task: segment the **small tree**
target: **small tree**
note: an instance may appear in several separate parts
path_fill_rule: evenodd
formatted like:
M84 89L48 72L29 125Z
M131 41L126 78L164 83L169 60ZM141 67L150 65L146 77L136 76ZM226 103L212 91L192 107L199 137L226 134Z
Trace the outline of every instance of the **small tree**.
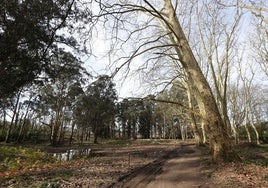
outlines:
M78 126L82 127L91 127L94 134L94 143L97 143L97 139L101 136L109 135L110 127L113 123L115 121L116 107L115 103L117 99L117 95L114 86L115 86L110 77L106 75L98 76L98 79L88 86L86 90L84 95L79 99L76 109L76 119Z
M82 63L75 57L72 54L63 51L56 53L53 59L55 61L52 67L50 67L49 77L51 78L50 82L44 87L40 91L41 96L40 105L43 109L45 107L52 117L52 121L50 126L51 128L51 144L56 145L60 143L64 128L63 130L64 125L64 121L68 111L74 104L73 99L75 102L75 97L79 95L82 91L81 86L83 82L82 76L85 71L81 66Z
M138 120L139 126L139 133L141 134L142 138L150 138L152 129L153 111L153 106L154 106L152 102L150 101L141 101L139 108Z

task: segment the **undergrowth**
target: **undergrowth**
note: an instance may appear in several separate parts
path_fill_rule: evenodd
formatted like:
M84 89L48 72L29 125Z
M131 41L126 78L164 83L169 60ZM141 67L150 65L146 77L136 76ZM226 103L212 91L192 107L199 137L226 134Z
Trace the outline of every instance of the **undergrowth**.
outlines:
M57 159L54 158L47 155L43 152L37 149L27 148L23 147L5 146L0 146L0 172L11 171L19 170L36 167L42 165L50 164L52 163L56 163Z

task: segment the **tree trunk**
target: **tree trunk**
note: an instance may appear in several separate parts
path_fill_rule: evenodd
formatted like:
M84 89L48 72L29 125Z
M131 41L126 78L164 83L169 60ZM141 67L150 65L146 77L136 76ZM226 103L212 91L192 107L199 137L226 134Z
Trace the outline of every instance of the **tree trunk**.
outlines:
M59 131L58 138L57 140L58 144L64 143L65 128L64 124L65 118L63 114L65 113L63 111L61 114Z
M185 123L186 123L185 121L183 125L182 123L181 130L182 136L182 140L184 140L184 142L187 138L187 130L186 132L187 128Z
M102 123L102 121L98 119L98 117L93 121L93 125L94 139L94 143L97 144L98 142L98 140L97 140L100 135L101 131L100 133L101 129L100 131L100 126Z
M25 115L24 115L22 123L20 127L19 134L17 140L17 142L20 142L18 143L22 142L24 135L24 127L26 123L26 120L28 116L30 106L30 102L31 98L30 97L29 102L26 109Z
M231 125L235 140L235 143L238 144L239 142L239 135L237 126L233 123L232 125Z
M177 45L174 48L178 56L183 67L187 74L199 107L202 116L205 122L207 132L208 130L210 148L213 154L213 160L217 162L225 160L235 160L239 158L234 151L232 145L231 140L228 135L225 125L218 108L214 96L208 83L200 68L198 63L195 58L178 20L176 16L174 8L170 0L165 0L165 5L164 9L166 15L164 19L165 28L170 35L169 36L171 41L173 45Z
M118 137L121 138L121 133L120 124L118 127Z
M7 126L6 117L6 110L4 107L3 112L3 130L6 130L6 124ZM2 131L2 133L1 137L5 138L4 137L4 131Z
M124 140L126 136L126 123L127 122L123 121L122 126L122 136Z
M12 119L10 125L9 125L5 140L5 143L8 143L10 140L11 133L13 126L15 118L17 115L17 113L19 102L21 91L19 91L17 95L16 102L14 108Z
M256 127L252 121L249 121L252 123L250 123L255 133L256 137L256 144L259 145L260 143L259 138L259 134L256 128Z
M226 99L227 101L226 96L221 103L222 109L223 121L224 121L227 132L227 133L229 136L229 137L231 136L231 132L232 130L230 120L228 114L227 103Z
M132 139L137 139L136 130L136 121L133 117L132 124Z
M97 144L98 143L97 138L98 140L98 135L96 134L94 134L94 144Z
M94 144L97 144L98 142L98 140L97 140L99 136L99 134L97 130L94 134Z
M166 118L164 113L163 116L163 138L166 138L167 133L166 124Z
M61 118L62 108L60 107L58 107L56 111L55 121L53 122L52 123L51 141L51 144L54 146L58 144L58 139L61 123Z
M191 112L189 112L188 116L189 116L191 127L194 134L194 137L197 145L201 145L202 143L202 142L199 130L197 124L195 115ZM187 89L188 105L189 109L193 110L193 103L192 96L190 91L190 87L187 83L187 87L186 91Z
M205 122L202 120L201 119L201 123L202 135L202 143L205 144L207 143L207 139L206 132Z
M193 118L190 119L191 123L190 121L192 131L193 131L195 141L197 145L201 145L203 143L201 138L200 133L198 129L197 122L196 124L196 120L195 118L191 119Z
M259 138L259 134L257 130L255 124L254 126L253 118L253 114L251 109L248 103L247 109L248 107L247 112L248 112L247 115L248 121L253 129L256 136L256 144L260 145L258 144L260 144Z
M247 134L248 142L251 143L252 141L252 140L248 125L249 123L249 116L248 118L249 114L248 107L246 107L246 111L245 114L246 112L245 116L246 118L245 129Z
M249 125L245 124L245 129L247 134L248 142L251 143L252 142L251 135L249 131L248 126Z
M75 123L73 120L72 123L71 132L69 140L69 145L71 145L72 144L74 131Z

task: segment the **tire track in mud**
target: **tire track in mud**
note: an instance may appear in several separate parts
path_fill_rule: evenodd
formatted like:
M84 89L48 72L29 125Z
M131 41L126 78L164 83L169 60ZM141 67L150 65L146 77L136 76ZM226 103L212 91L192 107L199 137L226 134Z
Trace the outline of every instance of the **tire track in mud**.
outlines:
M156 181L158 177L162 176L162 174L166 173L168 167L168 163L178 159L187 158L187 156L198 155L200 154L193 154L197 152L195 148L194 144L181 144L175 149L169 152L158 159L142 167L133 170L129 173L122 177L117 180L119 181L109 186L109 188L116 188L120 187L129 188L138 188L151 187L155 187ZM200 183L203 183L201 179L200 178ZM164 187L166 186L164 185L162 186L157 186L160 187ZM171 187L178 187L175 185ZM193 161L195 163L199 161ZM180 168L180 165L178 165L178 168ZM171 186L166 184L167 185L166 187ZM174 172L167 172L169 173L173 173ZM204 187L202 186L197 186L200 187ZM190 166L192 166L191 163ZM194 184L196 184L195 181ZM197 169L192 169L195 170Z

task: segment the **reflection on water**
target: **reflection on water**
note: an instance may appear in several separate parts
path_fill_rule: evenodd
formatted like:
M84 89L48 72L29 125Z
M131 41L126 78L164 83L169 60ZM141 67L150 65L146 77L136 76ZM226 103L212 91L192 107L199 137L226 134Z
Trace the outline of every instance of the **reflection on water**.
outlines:
M66 150L65 152L59 153L55 153L49 154L52 156L57 158L58 160L63 161L68 161L74 159L75 157L79 157L88 156L90 155L91 149L89 148L85 148L83 149L74 149Z

